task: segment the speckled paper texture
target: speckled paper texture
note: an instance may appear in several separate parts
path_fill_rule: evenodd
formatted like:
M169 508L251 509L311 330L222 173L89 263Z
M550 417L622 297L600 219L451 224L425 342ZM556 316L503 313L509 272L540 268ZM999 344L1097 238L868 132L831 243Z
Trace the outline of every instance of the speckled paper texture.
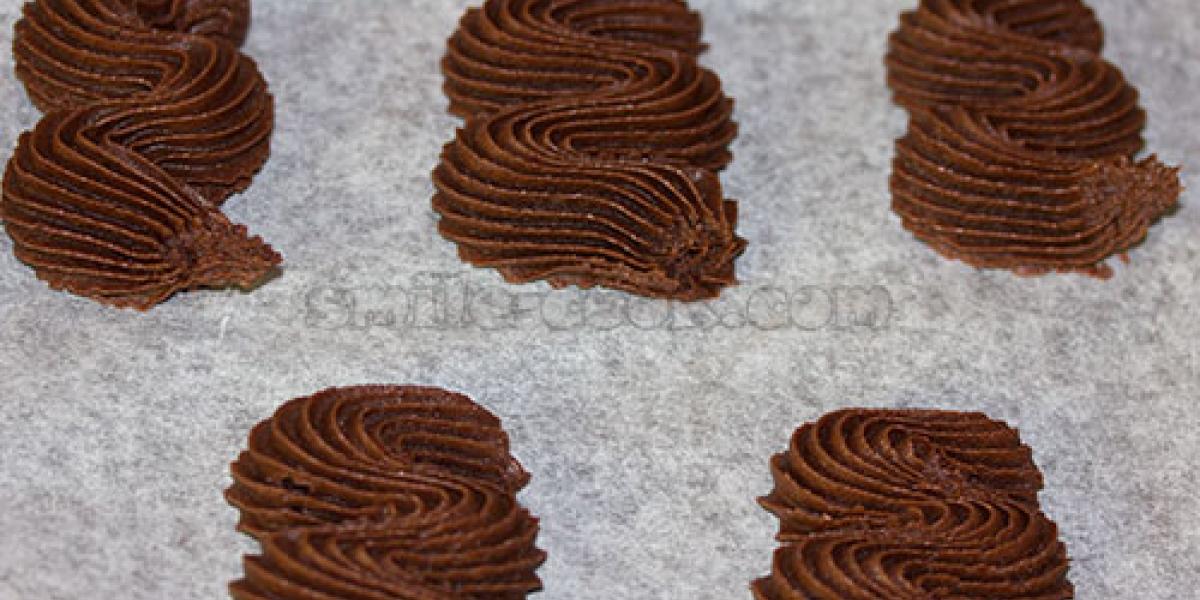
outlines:
M542 519L544 600L749 598L749 581L769 571L775 521L754 502L771 488L767 462L799 424L846 405L983 410L1020 428L1046 475L1043 507L1064 531L1079 599L1192 599L1200 582L1200 418L1194 407L1200 391L1200 215L1193 191L1106 282L1073 275L1023 279L943 260L904 231L889 209L888 178L894 138L902 134L907 117L889 102L882 61L888 33L909 1L697 0L712 49L705 57L738 103L735 161L723 176L727 195L741 202L740 232L751 244L737 266L742 284L711 305L679 306L616 294L504 285L495 273L467 268L435 231L429 174L458 121L446 113L437 61L466 2L442 0L255 0L255 20L245 52L259 61L276 97L278 120L273 157L248 191L228 202L226 211L285 254L284 272L251 294L215 291L182 295L146 314L115 310L48 289L13 258L7 236L0 243L0 600L106 598L195 600L221 598L253 543L233 530L238 515L220 496L249 428L287 399L336 384L415 383L460 389L504 418L516 453L534 477L521 499ZM1200 170L1200 6L1192 0L1095 0L1108 34L1106 53L1140 89L1149 115L1148 147L1170 164L1184 164L1184 184L1197 190ZM12 76L11 56L0 52L0 146L7 150L40 116ZM20 1L0 3L0 47L8 47Z

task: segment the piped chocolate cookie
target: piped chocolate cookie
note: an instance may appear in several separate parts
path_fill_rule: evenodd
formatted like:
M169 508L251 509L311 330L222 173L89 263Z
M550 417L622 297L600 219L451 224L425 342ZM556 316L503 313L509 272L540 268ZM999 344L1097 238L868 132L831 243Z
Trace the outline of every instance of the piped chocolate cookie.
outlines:
M789 449L771 459L775 489L759 502L781 522L771 575L752 583L756 600L844 599L863 600L927 600L935 598L1006 600L1063 600L1075 597L1067 576L1069 559L1056 527L1040 510L1037 496L1044 481L1016 430L981 414L915 410L846 410L832 413L795 431Z
M497 418L465 396L433 388L398 386L366 386L331 389L289 402L251 431L247 448L232 466L234 484L225 492L229 502L241 511L239 529L261 541L262 554L245 558L245 577L230 586L235 600L276 600L398 598L461 600L518 600L541 587L536 571L546 557L536 546L538 523L515 499L530 477L509 452L509 440Z
M911 113L908 133L898 141L891 183L894 209L908 230L942 254L980 268L1006 268L1028 276L1050 272L1079 272L1107 278L1112 272L1105 259L1123 254L1146 237L1149 227L1174 207L1182 190L1176 169L1165 166L1154 157L1138 160L1146 117L1138 102L1139 94L1118 69L1100 56L1104 35L1093 11L1079 0L923 0L916 10L902 14L900 27L891 36L886 60L888 77L896 102Z
M280 255L242 226L231 223L217 208L229 196L244 189L268 157L274 104L256 64L238 50L250 19L249 0L39 0L25 5L23 17L16 25L13 49L17 74L35 105L47 113L32 130L22 135L4 174L0 215L18 258L51 286L115 306L147 309L182 290L205 287L253 287L281 261Z
M647 296L687 301L712 298L735 282L734 261L744 251L745 241L736 235L737 205L724 197L717 172L730 162L729 145L736 134L731 105L716 74L696 63L702 49L700 17L680 0L487 0L482 7L469 10L450 39L443 65L451 111L467 121L444 151L433 177L437 190L432 204L441 217L438 231L457 245L460 258L476 266L496 268L510 283L544 280L555 286L603 286Z

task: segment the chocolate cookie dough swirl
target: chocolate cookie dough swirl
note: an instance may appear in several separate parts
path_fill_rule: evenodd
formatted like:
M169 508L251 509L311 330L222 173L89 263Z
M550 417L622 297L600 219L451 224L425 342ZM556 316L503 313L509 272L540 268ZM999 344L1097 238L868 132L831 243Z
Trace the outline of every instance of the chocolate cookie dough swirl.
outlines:
M929 598L1072 599L1065 546L1057 538L1057 527L1039 511L1037 496L1043 479L1014 429L979 414L919 411L849 410L833 413L798 429L788 450L771 460L776 489L760 503L780 519L779 542L771 575L752 584L758 600L821 598L924 600Z
M332 389L284 404L272 418L257 425L250 434L248 448L232 466L234 482L226 497L243 513L239 529L257 538L288 527L382 519L392 515L432 509L447 510L484 504L484 487L514 495L528 482L529 476L509 453L508 439L497 418L464 396L430 388L386 386L366 386Z
M232 466L234 483L226 492L227 499L242 512L239 528L262 542L263 555L246 559L246 577L230 587L235 599L364 598L520 598L541 587L535 572L546 556L536 548L537 522L515 499L530 477L509 453L508 440L497 418L464 396L426 387L367 386L329 390L290 402L252 430L248 448Z
M0 212L17 256L52 286L117 306L146 309L179 291L199 287L252 286L281 260L277 253L243 227L231 224L217 208L228 196L245 188L268 156L273 120L272 98L253 61L237 51L249 21L248 0L41 0L26 5L13 42L16 70L34 104L47 113L31 132L23 134L5 172Z
M700 19L679 0L488 0L482 8L468 11L451 39L443 65L452 111L466 118L466 125L446 147L433 179L438 190L432 205L441 216L439 232L459 246L460 257L476 266L495 267L509 282L547 281L556 286L604 286L644 295L688 301L714 297L735 281L734 262L746 245L736 234L736 203L724 199L716 172L730 162L729 144L736 134L731 105L715 73L698 66Z
M1112 271L1103 261L1141 242L1152 224L1175 206L1181 189L1176 169L1165 167L1153 157L1136 162L1133 157L1143 146L1144 111L1138 106L1138 94L1116 67L1101 58L1102 30L1092 11L1079 0L923 0L917 10L903 14L900 27L892 36L887 60L888 80L897 102L912 114L908 134L898 142L891 185L894 209L902 218L904 226L941 253L979 267L1011 268L1024 275L1069 270L1108 278Z

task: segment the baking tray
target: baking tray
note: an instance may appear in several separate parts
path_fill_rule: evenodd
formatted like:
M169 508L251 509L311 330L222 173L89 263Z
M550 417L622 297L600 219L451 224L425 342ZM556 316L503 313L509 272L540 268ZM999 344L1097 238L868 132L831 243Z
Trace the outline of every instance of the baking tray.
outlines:
M277 100L273 157L248 191L226 204L231 217L270 241L287 259L283 274L254 292L189 292L145 314L115 310L48 289L13 258L7 236L0 243L0 599L219 599L254 543L233 531L238 514L221 499L229 467L251 426L287 399L329 386L374 382L432 384L463 391L501 415L533 480L521 498L542 520L544 599L748 599L748 582L769 571L775 521L754 502L771 488L767 462L798 424L845 406L924 406L983 411L1019 426L1045 473L1044 508L1063 530L1080 599L1193 599L1200 565L1200 420L1195 409L1200 371L1200 236L1194 191L1185 193L1180 211L1157 226L1108 282L1074 275L1024 279L943 260L903 231L889 207L888 178L894 138L903 133L907 116L889 102L881 56L899 13L914 1L697 0L711 48L704 58L738 101L735 161L723 176L727 195L741 202L740 232L751 244L737 267L742 284L713 305L679 306L602 292L553 291L542 285L512 286L457 261L454 246L436 235L429 174L458 121L446 113L438 60L466 2L445 0L254 0L255 22L245 51L259 62ZM1200 141L1200 6L1192 0L1094 0L1109 35L1106 53L1142 91L1149 115L1148 146L1169 164L1185 163L1184 183L1195 190ZM7 149L39 116L12 75L11 56L0 52L0 146ZM8 47L20 1L0 4L0 47Z

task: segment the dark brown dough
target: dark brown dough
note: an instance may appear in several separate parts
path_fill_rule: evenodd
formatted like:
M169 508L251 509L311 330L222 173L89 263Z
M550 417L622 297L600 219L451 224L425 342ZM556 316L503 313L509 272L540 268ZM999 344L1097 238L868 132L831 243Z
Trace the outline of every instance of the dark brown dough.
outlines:
M779 542L771 575L752 584L756 600L842 599L849 600L1061 600L1073 598L1065 546L1058 539L1057 528L1039 509L1037 494L1043 485L1042 476L1015 430L982 414L915 410L846 410L832 413L795 431L789 449L770 461L776 488L760 503L780 520Z
M1152 157L1136 162L1133 157L1141 148L1145 115L1138 103L1138 94L1117 68L1099 56L1104 36L1092 10L1078 0L922 0L918 9L902 14L900 27L891 37L887 58L888 80L898 103L912 114L908 134L898 141L891 184L894 209L907 229L944 255L983 268L1005 268L1032 275L1055 271L1080 272L1102 277L1112 275L1105 259L1128 250L1144 238L1150 226L1176 205L1181 188L1176 169L1167 167Z
M546 557L536 546L538 523L515 499L530 477L509 452L509 441L496 417L464 396L433 388L390 386L366 386L332 389L289 402L251 431L248 448L231 467L235 484L226 491L227 500L241 511L240 529L262 542L263 554L245 558L246 577L230 585L236 600L272 600L408 598L458 600L517 600L542 587L535 571Z
M40 0L25 5L24 16L15 26L14 54L17 72L34 104L47 113L32 131L23 134L4 174L0 216L14 243L14 253L51 286L116 306L147 309L178 292L197 287L253 286L280 262L280 256L259 238L249 236L245 227L232 224L217 208L229 196L245 188L268 157L274 103L254 62L237 50L249 21L249 0Z
M442 235L458 245L460 258L476 266L496 268L509 282L547 281L556 286L603 286L648 296L688 301L712 298L735 281L734 262L746 245L736 234L737 204L724 198L717 174L730 160L728 146L736 134L731 105L714 73L699 66L701 19L680 0L487 0L482 8L469 10L449 42L443 68L452 111L467 120L454 141L447 145L433 179L438 190L433 202Z

